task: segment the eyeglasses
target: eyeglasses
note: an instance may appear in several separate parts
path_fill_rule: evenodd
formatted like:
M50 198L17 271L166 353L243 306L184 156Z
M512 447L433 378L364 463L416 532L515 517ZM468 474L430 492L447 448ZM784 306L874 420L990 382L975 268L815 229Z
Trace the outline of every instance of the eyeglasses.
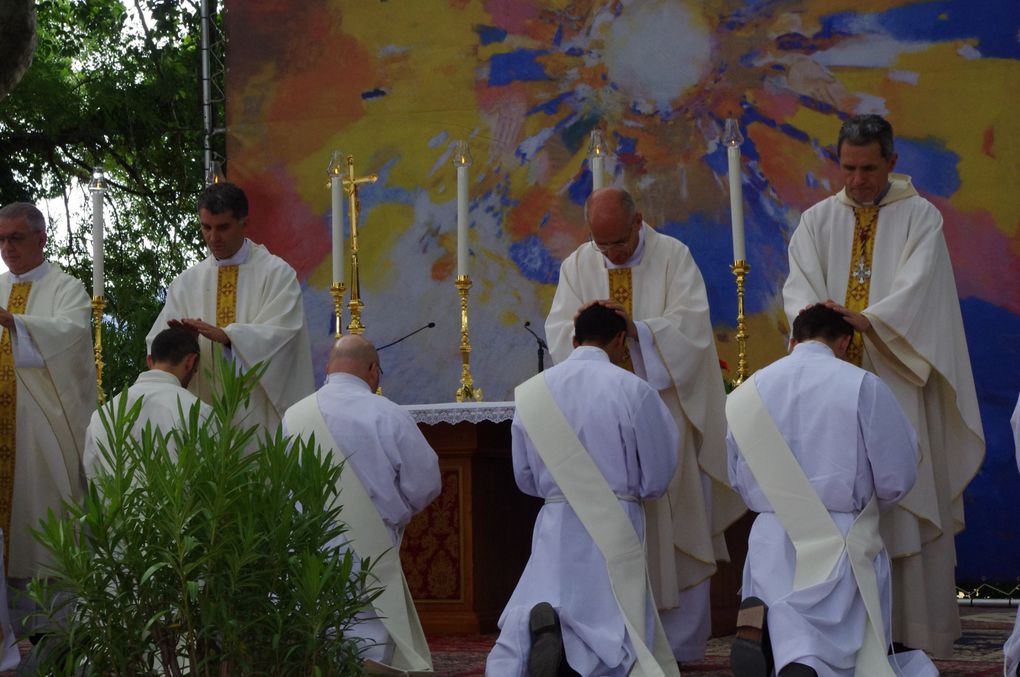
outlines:
M621 241L606 244L602 245L595 242L592 235L589 235L589 241L592 247L604 255L605 255L613 251L624 251L630 246L630 236Z

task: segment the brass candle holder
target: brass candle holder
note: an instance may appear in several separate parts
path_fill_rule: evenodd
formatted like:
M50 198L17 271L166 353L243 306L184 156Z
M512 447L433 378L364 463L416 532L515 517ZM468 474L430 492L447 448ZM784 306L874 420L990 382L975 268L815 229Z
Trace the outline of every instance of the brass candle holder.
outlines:
M746 331L744 307L745 285L745 279L750 270L748 263L742 259L732 264L731 269L736 279L738 305L737 306L737 332L738 354L737 377L734 381L734 385L742 384L747 375L746 343L749 336Z
M103 387L103 373L104 365L102 353L102 322L105 306L105 298L102 296L94 296L91 302L93 322L94 322L94 356L96 371L98 404L102 405L107 401Z
M341 282L331 285L330 292L333 299L335 316L335 336L338 340L342 334L342 315L343 297L347 287Z
M348 327L349 334L360 334L364 332L365 328L361 321L361 312L364 306L360 296L360 286L358 260L358 217L360 210L360 202L358 194L360 184L373 183L378 180L377 175L372 174L357 178L355 174L353 155L348 155L346 159L347 175L343 180L344 190L348 198L351 235L351 295L348 305L351 317Z
M468 305L469 290L472 285L469 275L458 275L455 284L460 298L461 328L460 350L462 357L462 363L460 385L455 394L455 398L458 403L469 401L479 402L483 400L482 390L474 385L469 364L471 349L469 334Z

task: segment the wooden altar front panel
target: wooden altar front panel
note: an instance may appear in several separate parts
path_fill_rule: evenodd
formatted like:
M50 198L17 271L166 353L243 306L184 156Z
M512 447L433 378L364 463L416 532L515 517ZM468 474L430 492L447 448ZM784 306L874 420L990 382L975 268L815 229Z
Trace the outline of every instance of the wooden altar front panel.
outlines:
M509 598L528 559L534 522L543 501L519 492L513 477L510 447L510 421L497 422L418 424L421 430L438 455L443 484L441 494L428 508L413 519L405 531L401 553L404 569L424 630L430 634L470 634L495 631L499 615Z

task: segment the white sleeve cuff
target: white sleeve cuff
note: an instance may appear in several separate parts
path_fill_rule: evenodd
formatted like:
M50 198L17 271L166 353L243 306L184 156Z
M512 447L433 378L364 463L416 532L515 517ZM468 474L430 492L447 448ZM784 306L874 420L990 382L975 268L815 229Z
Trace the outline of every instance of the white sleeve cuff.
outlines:
M45 362L34 343L22 320L18 315L14 315L14 329L11 333L11 344L13 361L16 368L41 368L45 366Z

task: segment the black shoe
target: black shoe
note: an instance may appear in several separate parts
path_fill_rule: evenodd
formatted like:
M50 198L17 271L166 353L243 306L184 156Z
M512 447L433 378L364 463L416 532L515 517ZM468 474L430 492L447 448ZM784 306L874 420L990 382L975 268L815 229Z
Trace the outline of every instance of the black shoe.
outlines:
M812 668L806 665L798 663L792 663L787 665L778 673L778 677L817 677L817 672Z
M548 602L541 602L532 608L529 619L531 646L528 659L528 672L531 677L571 677L578 674L566 663L560 622L555 609Z
M749 597L742 601L738 612L736 637L731 648L730 661L731 669L735 677L770 677L773 667L772 654L767 625L767 607L763 601L755 597Z

